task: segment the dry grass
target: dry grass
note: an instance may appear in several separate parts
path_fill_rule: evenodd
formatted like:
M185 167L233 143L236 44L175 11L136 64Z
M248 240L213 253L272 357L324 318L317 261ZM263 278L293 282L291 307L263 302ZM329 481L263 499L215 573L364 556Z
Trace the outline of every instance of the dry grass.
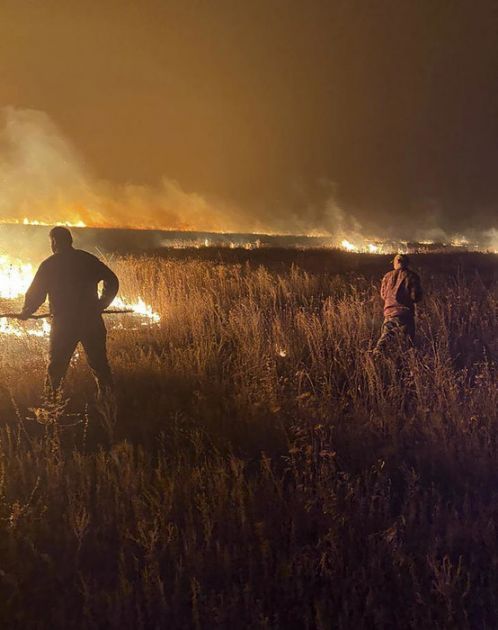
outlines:
M129 258L112 261L127 296L140 295L164 315L160 327L112 331L109 344L117 385L118 411L94 408L90 378L82 360L77 359L67 382L68 404L40 411L37 423L28 409L36 403L44 376L43 340L2 339L0 406L3 419L0 431L0 620L1 627L115 628L495 628L498 623L498 570L497 313L496 258L488 257L481 273L464 256L453 261L443 257L431 271L419 260L428 294L419 315L419 348L376 360L366 352L376 340L381 322L381 306L376 296L378 271L342 275L208 262Z

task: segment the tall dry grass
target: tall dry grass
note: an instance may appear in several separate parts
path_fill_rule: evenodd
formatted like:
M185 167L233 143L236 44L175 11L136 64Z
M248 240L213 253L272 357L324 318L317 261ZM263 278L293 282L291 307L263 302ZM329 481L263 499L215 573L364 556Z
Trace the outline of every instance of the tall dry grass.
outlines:
M368 351L376 341L382 319L377 273L306 272L292 266L285 270L207 262L125 258L111 261L127 297L142 297L162 313L161 325L111 331L108 345L116 378L117 410L97 408L92 401L92 385L82 357L76 358L67 382L69 401L33 412L44 376L44 341L29 339L2 339L0 406L0 622L3 627L121 628L492 628L498 625L498 562L497 321L497 287L494 263L482 274L467 266L465 256L452 266L443 258L439 270L420 265L427 294L419 313L418 346L407 351L394 346L386 357L374 358Z

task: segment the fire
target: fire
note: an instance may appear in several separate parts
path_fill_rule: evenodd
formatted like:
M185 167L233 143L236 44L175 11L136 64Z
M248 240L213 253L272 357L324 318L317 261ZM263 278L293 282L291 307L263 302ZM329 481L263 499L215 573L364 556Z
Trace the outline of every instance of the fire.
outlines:
M341 240L341 247L346 250L352 252L357 252L358 248L352 243L346 239Z
M73 227L77 227L82 228L87 227L85 223L80 220L76 222L51 222L49 223L37 220L32 220L25 217L22 222L23 225L44 226L56 226Z
M4 302L2 310L13 311L18 311L18 304L13 308L5 305L5 302L9 303L17 300L23 296L30 285L35 273L33 265L5 255L0 255L0 297ZM39 337L47 337L50 332L50 319L32 320L24 322L8 318L0 318L0 335L5 334L20 337L26 334ZM140 297L135 301L130 300L123 296L119 296L113 301L112 308L119 309L128 309L133 311L130 316L140 318L140 323L144 325L159 323L161 316L153 310L152 306L148 304Z
M51 328L48 319L39 320L35 322L35 326L23 326L20 322L6 318L0 318L0 335L8 335L18 337L26 335L38 337L48 337Z
M19 297L25 293L31 282L34 276L34 270L31 264L16 260L11 259L5 255L0 255L0 298L12 300Z
M149 320L153 323L158 323L161 318L159 314L153 310L151 305L145 303L142 298L139 297L136 302L131 302L125 298L117 296L112 304L112 307L118 309L132 309L134 314L139 315Z
M381 245L365 241L358 245L346 239L343 239L340 244L340 247L345 250L351 252L360 253L370 253L374 254L383 253L382 251L383 249Z

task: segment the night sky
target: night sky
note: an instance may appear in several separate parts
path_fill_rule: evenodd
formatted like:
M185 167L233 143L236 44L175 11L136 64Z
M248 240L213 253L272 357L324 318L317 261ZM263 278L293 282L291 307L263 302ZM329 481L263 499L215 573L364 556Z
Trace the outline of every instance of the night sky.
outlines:
M478 1L270 1L91 1L39 2L20 0L0 3L0 105L43 113L73 147L87 174L111 188L131 185L154 191L163 179L176 182L184 190L245 217L240 226L274 229L333 230L337 220L369 233L409 236L415 230L454 232L497 227L498 203L498 2ZM164 226L171 220L165 211Z

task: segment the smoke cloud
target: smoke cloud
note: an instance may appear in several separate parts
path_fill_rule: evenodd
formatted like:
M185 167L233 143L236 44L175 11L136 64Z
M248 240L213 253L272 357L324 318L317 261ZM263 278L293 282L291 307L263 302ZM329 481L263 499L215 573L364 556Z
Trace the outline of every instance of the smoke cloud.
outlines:
M360 222L354 212L346 210L337 200L340 196L336 183L321 179L313 191L296 188L292 203L276 201L273 207L246 207L197 193L185 191L178 182L165 178L156 186L137 183L118 184L98 178L76 148L45 112L9 107L0 110L0 218L3 223L39 222L47 225L57 223L95 227L132 228L221 232L252 232L287 234L330 235L337 244L344 238L356 242L389 238L405 238L409 232L410 240L448 242L453 239L474 241L494 250L498 247L498 233L496 229L467 230L465 234L453 234L441 227L443 214L435 201L427 200L416 209L416 223L407 230L396 226L376 226L374 220L365 225Z
M1 174L0 215L3 222L16 222L65 223L98 227L156 228L178 230L234 230L252 225L240 226L239 212L220 201L214 202L198 194L185 192L179 183L165 178L155 187L131 183L120 185L98 179L75 148L44 112L6 107L0 113L0 170Z
M76 148L45 112L7 107L0 112L0 168L2 175L2 185L0 193L0 215L3 222L39 222L45 224L61 223L94 227L107 227L230 232L258 232L288 234L332 234L337 237L359 237L362 225L351 215L345 212L334 199L334 184L321 181L319 200L311 203L305 192L299 191L292 204L275 203L274 209L253 207L243 208L220 199L212 199L198 193L186 192L178 182L165 178L156 186L129 183L120 185L97 178Z

